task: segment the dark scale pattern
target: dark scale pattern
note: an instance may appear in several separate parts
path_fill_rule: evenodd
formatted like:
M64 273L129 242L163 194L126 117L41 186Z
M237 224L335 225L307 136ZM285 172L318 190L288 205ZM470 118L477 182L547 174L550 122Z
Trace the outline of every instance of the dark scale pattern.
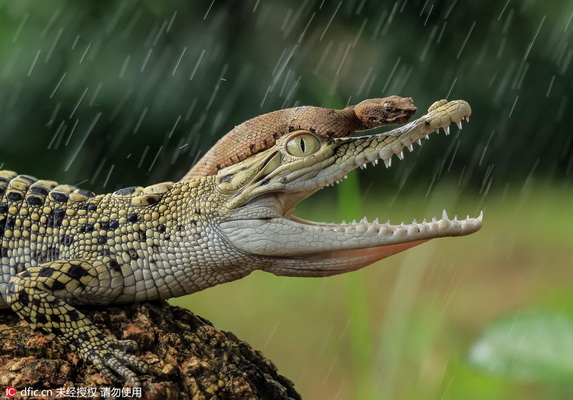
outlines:
M116 381L120 377L138 385L137 372L146 372L146 365L124 349L135 349L132 341L118 340L105 336L74 308L74 304L109 304L120 297L122 302L156 298L170 297L171 293L161 275L156 283L149 268L166 268L167 262L160 244L168 235L172 221L164 216L170 208L160 202L174 188L172 183L154 185L147 188L137 187L123 189L111 194L97 196L90 192L71 186L20 175L10 171L0 171L0 308L9 307L38 331L67 343L85 359L91 361L109 380ZM176 209L176 203L172 202L172 215L181 214ZM182 189L177 189L176 196L182 196Z

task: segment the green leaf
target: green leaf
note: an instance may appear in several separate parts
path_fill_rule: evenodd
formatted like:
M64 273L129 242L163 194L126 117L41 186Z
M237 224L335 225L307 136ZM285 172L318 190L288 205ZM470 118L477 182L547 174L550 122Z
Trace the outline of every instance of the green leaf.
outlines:
M573 317L566 313L554 310L529 310L504 317L490 324L480 338L471 348L469 357L471 362L476 366L499 376L537 381L566 381L570 382L573 377Z

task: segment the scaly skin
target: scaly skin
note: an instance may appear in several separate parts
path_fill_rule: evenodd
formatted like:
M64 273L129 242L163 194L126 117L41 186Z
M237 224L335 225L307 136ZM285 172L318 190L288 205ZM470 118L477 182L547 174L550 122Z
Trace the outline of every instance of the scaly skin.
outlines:
M411 98L403 98L396 95L383 98L367 99L356 105L350 106L342 110L329 109L311 106L305 106L280 110L261 115L247 121L237 126L217 142L195 165L181 180L188 180L194 178L216 174L220 169L237 163L253 155L274 145L278 138L288 133L298 130L308 130L318 135L332 138L337 137L347 136L356 131L362 131L385 125L400 124L408 122L416 110Z
M101 195L7 171L0 171L0 308L9 307L38 331L67 344L85 360L92 362L104 376L113 381L123 379L139 386L138 373L145 373L147 365L128 352L136 348L134 342L105 336L74 306L89 304L102 305L176 297L244 277L256 269L289 276L326 276L351 271L434 238L470 234L481 228L481 217L462 220L446 218L408 225L395 225L363 222L347 224L321 224L301 220L291 215L296 204L320 189L341 180L350 170L381 159L388 166L393 155L402 156L402 149L423 138L433 131L469 117L471 110L465 101L443 102L433 105L428 114L402 127L382 134L355 138L328 138L306 130L298 131L279 137L274 145L213 175L175 183L167 182L145 188L133 187Z

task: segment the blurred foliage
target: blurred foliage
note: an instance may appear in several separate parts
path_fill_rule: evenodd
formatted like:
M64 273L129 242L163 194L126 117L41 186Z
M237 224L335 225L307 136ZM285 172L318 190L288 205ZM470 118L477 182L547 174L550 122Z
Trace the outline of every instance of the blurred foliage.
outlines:
M491 323L481 337L472 347L470 357L471 362L487 371L500 376L516 378L523 380L562 382L570 387L573 376L573 360L571 356L573 352L573 317L563 312L550 309L539 310L521 310Z
M519 186L532 176L570 178L573 159L569 94L572 88L571 5L568 1L473 2L412 0L392 1L281 1L277 0L221 1L77 1L0 0L0 22L0 165L11 169L102 190L135 184L145 184L182 176L198 156L235 125L264 112L297 105L329 105L343 98L343 104L391 94L413 97L422 114L433 101L444 97L467 99L473 107L474 116L463 132L446 140L442 137L391 169L386 180L401 187L407 179L448 179L478 189L515 182ZM376 172L367 172L363 175L372 180Z

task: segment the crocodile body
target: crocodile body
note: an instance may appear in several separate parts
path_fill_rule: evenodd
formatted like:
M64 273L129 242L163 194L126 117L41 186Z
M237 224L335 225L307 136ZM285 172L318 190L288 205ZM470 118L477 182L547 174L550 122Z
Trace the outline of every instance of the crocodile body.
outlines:
M326 276L354 270L433 238L471 234L481 227L481 217L462 220L444 218L428 222L397 225L362 222L349 224L319 224L298 219L291 214L297 203L324 187L340 181L350 170L382 160L388 167L393 155L403 158L403 150L439 128L449 129L449 124L470 116L471 110L464 101L441 101L430 108L428 114L395 130L376 135L354 138L329 138L303 129L278 137L275 144L212 175L143 187L129 187L109 194L97 195L77 188L6 171L0 172L0 308L10 308L37 330L66 343L86 360L91 361L105 377L113 381L119 377L139 385L137 373L145 373L148 367L129 351L135 350L134 342L105 336L74 306L94 304L101 305L176 297L244 277L256 269L289 276Z

